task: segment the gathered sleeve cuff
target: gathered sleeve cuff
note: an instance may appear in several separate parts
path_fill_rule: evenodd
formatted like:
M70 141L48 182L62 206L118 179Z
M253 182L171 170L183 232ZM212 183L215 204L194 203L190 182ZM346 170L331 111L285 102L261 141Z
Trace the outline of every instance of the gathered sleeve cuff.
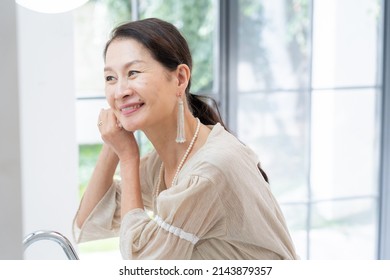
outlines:
M85 221L81 228L78 227L76 222L77 212L73 221L72 229L75 242L78 243L113 237L117 237L119 234L119 230L121 222L121 185L120 180L114 180L113 183L102 198L98 203ZM152 168L148 164L150 165L150 158L155 158L152 152L143 157L140 162L141 184L141 188L143 201L146 208L150 209L152 204L152 196L151 183L148 178L148 168Z
M173 187L160 193L156 201L156 214L152 216L147 214L143 209L135 209L127 213L123 218L120 233L120 247L122 255L124 259L190 259L196 246L202 239L211 238L224 235L226 231L224 213L215 184L208 179L197 176L193 176Z
M76 243L78 243L100 239L114 237L118 236L120 225L120 197L121 195L119 182L115 180L106 193L93 210L84 222L81 228L78 227L76 222L77 212L73 221L73 237Z

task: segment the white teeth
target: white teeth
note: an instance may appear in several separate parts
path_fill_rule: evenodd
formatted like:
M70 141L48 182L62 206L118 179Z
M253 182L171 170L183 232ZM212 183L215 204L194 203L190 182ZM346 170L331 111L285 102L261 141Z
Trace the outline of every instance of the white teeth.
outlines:
M141 107L141 105L139 104L137 105L131 106L121 109L123 111L127 111L137 109Z

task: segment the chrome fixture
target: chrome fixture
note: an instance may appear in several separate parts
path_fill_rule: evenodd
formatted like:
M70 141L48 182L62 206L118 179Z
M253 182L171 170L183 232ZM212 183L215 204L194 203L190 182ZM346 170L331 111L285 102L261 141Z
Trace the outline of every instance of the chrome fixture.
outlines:
M23 245L24 251L33 243L40 240L49 240L54 241L60 245L64 251L67 256L69 260L79 260L78 256L71 243L65 236L57 232L53 231L45 231L39 230L41 231L36 231L26 236L24 240L23 241Z

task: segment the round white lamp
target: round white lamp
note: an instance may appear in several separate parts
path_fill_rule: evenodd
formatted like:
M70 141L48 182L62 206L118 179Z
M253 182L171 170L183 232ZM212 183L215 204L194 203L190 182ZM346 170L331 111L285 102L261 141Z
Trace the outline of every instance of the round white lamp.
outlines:
M46 13L61 13L70 11L85 4L89 0L15 0L16 3L26 8L37 12Z

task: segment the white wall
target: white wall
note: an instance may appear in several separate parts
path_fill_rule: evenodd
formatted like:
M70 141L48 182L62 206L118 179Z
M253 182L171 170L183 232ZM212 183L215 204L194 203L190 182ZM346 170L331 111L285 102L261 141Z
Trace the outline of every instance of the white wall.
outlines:
M22 166L23 230L24 236L36 230L52 230L60 232L71 240L71 227L73 216L77 208L77 151L75 121L75 101L73 41L73 18L71 12L51 15L34 12L18 6L17 12L18 20L18 25L20 96L20 103ZM58 245L52 242L45 241L35 243L26 250L25 259L66 259L65 255Z
M16 18L15 4L13 0L2 0L0 3L0 35L1 41L0 48L0 52L2 60L0 64L0 95L1 99L0 106L0 207L0 259L22 259L22 222L21 187L20 139L19 126L19 106L17 64Z

